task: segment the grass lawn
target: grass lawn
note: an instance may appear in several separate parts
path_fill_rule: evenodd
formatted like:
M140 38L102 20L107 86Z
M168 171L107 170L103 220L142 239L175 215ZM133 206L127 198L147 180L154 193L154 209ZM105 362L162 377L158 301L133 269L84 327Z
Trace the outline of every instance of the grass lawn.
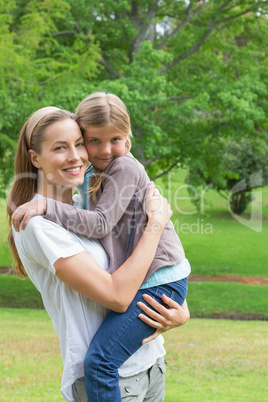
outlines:
M216 317L240 319L261 319L268 320L268 285L250 285L237 283L203 282L190 282L187 298L190 312L192 317Z
M172 221L185 249L186 255L191 264L193 274L210 275L230 274L256 276L268 277L268 249L266 246L268 235L268 187L257 190L262 192L262 232L257 232L243 225L233 218L228 209L227 201L220 196L217 192L211 189L207 190L204 194L204 203L203 214L198 213L195 207L190 201L187 189L183 183L186 175L185 171L179 170L178 172L174 172L167 177L159 179L156 182L161 192L168 198L174 213L172 217ZM251 207L243 215L243 219L249 219Z
M193 319L183 327L165 333L165 345L167 352L168 367L166 379L166 402L170 402L229 401L268 401L267 386L268 343L267 332L267 323L258 321L201 320Z
M249 285L236 283L190 282L187 299L192 317L218 317L256 319L268 320L268 285ZM40 294L36 289L29 279L22 281L15 276L6 276L0 275L0 307L26 308L33 309L42 309L43 305Z
M63 366L59 346L59 340L55 333L50 319L45 310L9 309L0 309L1 321L0 339L1 349L0 375L2 380L0 393L2 401L17 402L36 401L64 401L60 394L61 375Z
M29 279L21 280L16 276L10 275L6 276L4 275L0 275L0 307L20 308L43 309L43 305L40 293L38 291Z
M166 395L165 402L197 401L268 401L267 390L267 362L268 350L267 323L262 321L236 321L222 320L192 319L184 327L173 330L165 334L165 344L168 362L166 380ZM48 316L44 310L7 309L1 308L0 313L1 326L0 330L1 348L0 374L2 379L0 392L2 401L15 402L63 401L60 392L62 365L58 340Z

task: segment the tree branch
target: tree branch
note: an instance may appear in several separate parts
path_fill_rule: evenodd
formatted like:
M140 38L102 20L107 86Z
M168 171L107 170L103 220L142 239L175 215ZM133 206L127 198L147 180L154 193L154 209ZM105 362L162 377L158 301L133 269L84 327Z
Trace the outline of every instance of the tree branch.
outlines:
M164 38L162 42L158 45L156 47L157 50L163 49L163 47L165 47L170 37L174 36L178 31L182 29L189 23L191 10L194 4L190 3L186 11L186 18L178 24L177 25L175 29L168 35Z
M166 13L162 14L161 13L157 13L156 16L159 17L167 17L171 18L176 19L176 15L175 17L174 14L170 14Z
M2 74L2 76L13 81L19 82L23 82L27 84L36 85L41 85L39 86L46 85L48 83L52 82L60 78L61 77L55 77L48 80L44 81L37 82L24 80L20 78L16 77L11 77L5 74Z
M227 0L227 1L218 7L218 11L223 9L224 8L230 3L233 1L231 0Z
M167 169L160 174L150 179L152 180L156 180L156 179L161 177L166 174L170 172L173 168L178 167L179 161L179 159Z
M192 47L189 51L183 54L171 62L167 64L159 70L159 72L160 74L164 72L173 67L185 59L189 57L197 51L202 45L206 40L215 27L215 23L211 21L209 28L207 30L199 42Z
M166 102L168 100L181 101L185 101L194 97L195 96L170 96L172 97L165 98L164 97L163 102ZM149 110L157 106L158 105L152 104L146 107L147 110Z
M26 27L21 31L17 33L16 32L16 36L20 36L26 31L32 27L32 24L31 24Z
M175 100L182 101L193 98L193 96L172 96L168 98L171 100Z
M68 34L72 34L77 35L78 33L76 31L66 30L65 31L53 32L52 35L53 36L63 35Z
M227 200L230 198L225 194L223 193L222 192L220 189L217 189L218 192L221 197Z
M79 33L81 33L84 37L85 35L83 31L82 31L79 25L76 21L73 21L73 23L77 29Z
M145 168L151 163L152 163L160 159L160 157L161 156L157 155L152 158L146 160L145 164Z
M244 11L240 13L224 18L220 20L216 20L215 23L217 25L230 20L233 19L240 17L240 16L245 14L253 10L257 7L261 6L262 5L268 4L268 2L264 1L265 2L260 2L256 3Z
M149 9L147 14L146 19L142 24L140 22L141 20L138 14L138 9L134 3L133 1L132 4L132 9L131 13L130 18L134 26L138 29L138 33L135 39L133 40L130 51L130 59L132 62L132 54L136 52L137 54L140 49L142 41L143 43L148 37L148 36L153 18L155 17L158 4L158 0L154 0Z
M115 78L121 78L124 76L119 73L119 72L115 70L109 65L108 61L103 58L101 61L101 63L105 68L110 75Z
M266 1L261 1L255 3L250 7L243 11L237 14L224 18L217 20L211 20L209 27L199 42L192 47L189 51L183 54L169 63L162 67L159 71L160 74L164 72L178 64L185 59L189 57L193 54L201 47L215 27L215 26L228 21L239 17L263 5L264 5L268 4L268 2ZM230 2L229 0L228 0L219 7L218 10L224 9Z
M174 0L172 0L168 2L161 6L159 6L159 9L164 8L166 9L170 4L174 3Z
M160 44L155 47L159 50L166 46L167 42L168 42L169 38L175 36L178 31L186 27L191 20L198 14L199 14L201 10L209 5L209 3L204 3L198 6L194 12L192 12L193 3L190 3L186 11L186 16L184 20L179 23L171 33L166 36Z

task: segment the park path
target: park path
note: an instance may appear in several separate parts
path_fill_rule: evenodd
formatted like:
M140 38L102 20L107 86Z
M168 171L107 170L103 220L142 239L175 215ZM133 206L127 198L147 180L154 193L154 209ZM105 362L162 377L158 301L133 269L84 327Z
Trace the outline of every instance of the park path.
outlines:
M231 275L216 275L212 276L198 275L190 275L189 280L191 282L233 282L246 284L253 285L263 285L268 284L268 278L258 277L249 276ZM0 267L0 274L5 275L12 275L13 271L11 267L1 266Z
M268 278L258 277L247 276L235 275L216 275L212 276L198 275L190 275L189 280L191 282L222 282L233 282L246 284L253 285L261 285L268 284Z

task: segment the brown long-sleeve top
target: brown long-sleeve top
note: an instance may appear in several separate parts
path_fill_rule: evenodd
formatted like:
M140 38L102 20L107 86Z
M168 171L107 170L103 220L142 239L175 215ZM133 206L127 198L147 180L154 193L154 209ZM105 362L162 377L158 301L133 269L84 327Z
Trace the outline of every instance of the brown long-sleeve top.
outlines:
M99 239L109 256L109 267L108 272L113 273L132 253L140 239L147 222L147 216L145 212L145 198L148 187L150 181L143 166L135 159L131 153L129 153L121 157L115 159L107 168L100 188L97 193L95 201L90 197L88 203L88 210L79 209L73 206L56 201L52 199L47 199L47 211L44 218L52 221L77 234ZM158 269L165 266L173 266L181 262L185 257L183 247L171 221L169 221L162 235L153 261L146 275L144 282ZM133 216L135 197L136 199L135 224L127 254L126 252L131 220Z

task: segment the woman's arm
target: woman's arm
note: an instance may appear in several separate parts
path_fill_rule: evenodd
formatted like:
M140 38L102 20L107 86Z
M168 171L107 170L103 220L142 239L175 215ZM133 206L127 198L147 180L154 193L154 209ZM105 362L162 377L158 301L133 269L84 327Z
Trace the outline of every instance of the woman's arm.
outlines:
M150 296L146 294L143 296L147 303L151 305L153 309L149 308L146 304L139 302L138 305L147 315L141 313L139 316L140 319L157 330L149 337L143 340L142 345L154 339L162 333L174 328L185 324L190 318L190 314L186 300L184 302L181 306L176 302L170 298L164 295L162 296L163 302L169 307L167 308L162 305Z
M65 284L87 297L106 307L118 312L124 312L132 301L147 272L153 260L157 246L164 228L172 213L169 205L165 199L161 197L153 185L150 185L146 199L146 210L148 217L148 223L144 232L134 252L116 272L111 275L99 267L92 257L85 252L80 253L67 258L60 258L54 264L56 274Z

